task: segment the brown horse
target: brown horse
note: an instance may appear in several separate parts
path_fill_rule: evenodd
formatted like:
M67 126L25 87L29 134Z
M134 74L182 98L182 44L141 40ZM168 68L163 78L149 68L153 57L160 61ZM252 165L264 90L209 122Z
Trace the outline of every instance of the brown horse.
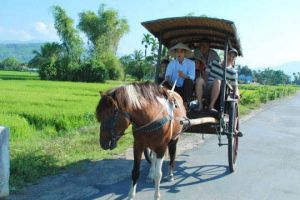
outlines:
M169 148L170 159L169 178L172 179L175 165L176 144L178 140L178 136L182 131L183 126L179 124L179 119L186 117L186 111L184 107L182 98L175 92L169 91L162 87L148 82L144 83L135 83L118 87L102 94L102 96L96 110L96 115L99 122L101 122L100 135L100 144L103 149L115 149L118 140L131 123L132 125L134 140L134 164L132 172L132 183L129 195L129 199L133 199L136 192L136 184L139 177L141 158L145 148L150 148L153 152L153 157L148 177L155 181L155 193L154 198L157 200L160 196L159 187L162 174L161 170L164 156L167 148Z

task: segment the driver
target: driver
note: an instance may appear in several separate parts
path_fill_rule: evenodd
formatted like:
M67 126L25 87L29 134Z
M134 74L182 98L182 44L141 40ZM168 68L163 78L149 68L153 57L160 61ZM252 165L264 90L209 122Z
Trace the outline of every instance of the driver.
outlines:
M192 53L190 49L186 45L182 43L178 43L169 50L169 55L175 57L175 59L170 62L167 67L165 78L169 83L170 87L171 85L171 88L176 81L175 90L175 91L179 93L183 99L186 110L188 107L188 103L192 95L193 89L193 82L195 78L195 65L194 61L191 60L184 57L190 57L191 53Z

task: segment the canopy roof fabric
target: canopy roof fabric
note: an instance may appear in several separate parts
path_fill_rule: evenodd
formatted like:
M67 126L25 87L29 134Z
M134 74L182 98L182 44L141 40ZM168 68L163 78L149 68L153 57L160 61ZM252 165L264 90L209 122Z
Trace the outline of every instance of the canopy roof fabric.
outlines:
M162 44L168 48L170 48L179 42L186 44L191 48L195 48L198 44L201 39L206 38L210 39L211 44L211 48L219 49L224 50L224 46L227 38L229 38L230 43L238 52L241 57L242 51L236 28L233 22L227 20L214 18L202 17L176 17L174 18L169 18L161 19L150 21L142 22L142 25L159 40Z

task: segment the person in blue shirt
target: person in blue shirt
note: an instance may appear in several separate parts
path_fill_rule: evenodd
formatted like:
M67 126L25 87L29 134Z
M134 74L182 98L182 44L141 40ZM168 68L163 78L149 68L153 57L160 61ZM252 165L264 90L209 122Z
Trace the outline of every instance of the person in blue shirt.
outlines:
M175 59L170 62L167 67L165 78L168 82L171 88L176 81L175 91L179 93L183 99L185 103L186 109L188 104L188 103L192 95L193 89L193 82L195 79L195 62L185 57L189 57L192 53L188 46L182 43L177 43L174 47L170 48L169 53L169 55L175 57Z

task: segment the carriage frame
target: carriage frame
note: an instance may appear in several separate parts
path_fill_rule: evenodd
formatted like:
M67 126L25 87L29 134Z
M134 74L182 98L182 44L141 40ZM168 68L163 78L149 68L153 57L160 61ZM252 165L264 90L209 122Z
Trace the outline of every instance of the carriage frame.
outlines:
M225 51L224 52L224 62L227 67L227 63L228 49L233 47L238 51L238 55L242 57L242 51L239 38L234 23L228 20L204 17L192 17L183 17L167 18L150 21L142 22L142 25L153 35L158 39L159 44L156 69L155 72L155 81L158 83L162 50L162 46L169 48L177 43L181 42L188 45L193 50L203 38L209 38L211 48ZM226 78L225 67L224 68L219 100L219 108L218 113L205 112L197 113L192 111L187 113L188 119L183 119L180 123L188 128L187 132L206 134L218 134L219 146L227 145L228 149L228 162L230 172L234 172L236 168L236 163L238 147L238 138L242 136L242 134L239 130L238 100L229 84L227 84ZM145 149L145 155L146 159L151 162L148 149ZM222 141L223 136L227 137L227 144Z

